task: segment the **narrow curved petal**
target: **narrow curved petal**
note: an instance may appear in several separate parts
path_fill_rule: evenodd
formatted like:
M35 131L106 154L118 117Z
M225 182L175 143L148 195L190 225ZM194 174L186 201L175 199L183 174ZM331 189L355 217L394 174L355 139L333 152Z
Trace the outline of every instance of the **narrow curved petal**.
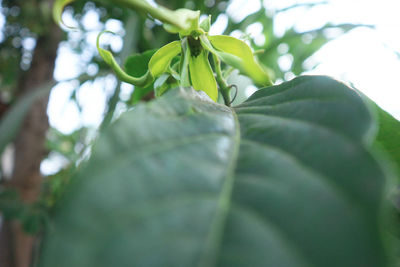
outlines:
M71 3L75 1L73 0L56 0L54 3L52 13L54 21L58 24L62 24L67 27L70 28L71 28L63 23L62 18L62 13L65 7L66 6Z
M108 31L103 31L98 35L96 44L98 51L100 55L103 59L114 71L116 75L120 80L137 86L144 87L150 84L154 79L149 71L145 72L147 73L140 77L135 77L131 76L128 74L119 66L111 52L100 47L100 38L102 34L106 32L111 33L113 33Z
M210 36L209 35L208 39L212 46L217 51L216 55L220 57L224 62L240 70L244 74L250 77L256 84L263 85L272 85L270 78L268 74L261 66L257 61L252 52L249 46L244 42L240 40L230 36L220 35Z
M149 70L151 74L154 78L156 78L167 71L170 64L173 58L178 55L181 51L180 41L174 41L162 47L154 53L149 62Z
M172 60L176 55L180 53L181 49L179 41L175 41L168 44L162 47L157 51L153 55L150 60L148 66L148 70L143 76L139 77L134 77L126 73L118 64L110 51L101 48L99 44L99 40L101 35L106 32L113 33L108 31L103 31L98 35L97 40L97 48L100 55L103 59L114 71L119 79L123 81L137 86L144 87L148 86L154 79L158 77L162 74L166 72Z
M208 52L203 49L198 56L190 56L189 65L189 69L191 81L194 89L204 91L213 101L217 101L218 95L218 91L216 81L212 70L208 60Z

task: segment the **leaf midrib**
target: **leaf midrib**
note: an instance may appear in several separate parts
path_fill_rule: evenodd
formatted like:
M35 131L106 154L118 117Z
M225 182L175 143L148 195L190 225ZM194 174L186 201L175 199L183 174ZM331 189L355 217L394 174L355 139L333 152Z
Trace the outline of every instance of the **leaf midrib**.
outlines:
M203 253L199 261L197 266L201 267L204 266L216 266L217 260L220 250L223 235L229 210L231 205L231 200L235 178L234 172L236 168L239 154L240 142L240 132L239 121L235 112L233 109L230 109L234 120L235 126L235 134L233 137L234 146L232 155L227 170L224 184L223 185L220 196L219 196L216 210L216 214L211 225L210 230L207 237L204 248Z

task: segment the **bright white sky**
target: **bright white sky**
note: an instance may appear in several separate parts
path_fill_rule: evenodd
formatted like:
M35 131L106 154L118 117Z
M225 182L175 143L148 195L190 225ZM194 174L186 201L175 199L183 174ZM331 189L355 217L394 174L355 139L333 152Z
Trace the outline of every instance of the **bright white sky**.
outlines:
M324 46L321 50L314 55L307 64L315 62L319 64L317 68L306 73L328 75L352 84L400 120L400 59L394 52L400 53L400 37L399 33L400 25L400 0L331 0L328 4L316 6L310 9L298 8L290 12L282 13L276 17L276 26L274 30L278 34L283 34L284 30L294 25L297 31L306 31L320 27L329 21L335 24L344 23L359 23L376 25L376 29L360 28L342 36ZM77 98L82 110L80 115L77 105L68 100L75 85L71 83L61 83L52 91L48 111L51 125L65 133L70 132L82 125L95 127L99 125L105 108L105 102L110 91L99 82L94 84L86 84L79 90ZM232 0L227 14L237 20L258 10L262 3L271 11L298 3L313 2L297 0L267 0L263 2L259 0ZM63 46L60 50L55 73L56 79L61 80L71 78L81 71L78 56L73 54L68 48ZM93 32L87 35L88 40L94 44L99 26L98 16L94 11L84 17L84 25ZM226 17L220 16L212 28L211 33L216 34L221 33L226 25ZM120 50L122 43L121 36L108 37L114 51ZM251 25L247 31L262 42L261 36L257 37L262 29L262 25ZM106 28L115 32L121 31L121 25L116 20L111 20L106 24ZM290 67L291 61L290 56L283 56L278 63ZM122 92L126 97L133 88L129 86L124 86ZM72 23L68 14L64 14L64 20L68 25ZM108 85L116 82L110 77L106 79ZM107 37L104 36L103 42L107 44Z

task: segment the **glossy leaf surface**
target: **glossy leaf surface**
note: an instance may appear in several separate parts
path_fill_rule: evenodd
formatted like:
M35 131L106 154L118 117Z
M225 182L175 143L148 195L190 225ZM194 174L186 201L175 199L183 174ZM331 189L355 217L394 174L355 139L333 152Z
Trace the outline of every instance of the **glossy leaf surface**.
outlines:
M384 171L369 151L376 126L368 110L357 93L343 84L326 77L300 77L286 83L260 90L241 105L233 109L200 98L194 90L174 89L152 103L140 105L123 115L98 141L91 158L74 179L54 217L53 226L43 242L44 246L40 266L230 266L272 266L276 267L319 266L332 267L343 266L388 267L388 253L385 249L381 221L385 180Z
M258 91L243 104L236 108L241 128L241 144L232 202L236 204L237 210L233 209L227 227L224 244L227 249L223 253L221 262L225 266L238 266L251 262L251 266L388 266L383 239L380 232L382 200L385 178L384 173L366 147L371 146L376 127L369 112L356 92L341 83L326 77L299 77L289 82L273 87Z

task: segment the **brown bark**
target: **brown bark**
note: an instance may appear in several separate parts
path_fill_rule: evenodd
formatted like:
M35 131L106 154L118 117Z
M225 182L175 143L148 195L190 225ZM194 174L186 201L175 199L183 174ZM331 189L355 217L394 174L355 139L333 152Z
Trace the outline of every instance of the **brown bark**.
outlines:
M43 158L47 153L44 146L48 125L47 110L48 95L36 101L27 116L14 143L15 147L15 154L13 174L9 185L17 189L22 199L26 203L33 203L38 199L41 189L42 177L40 171L40 164ZM53 74L58 45L61 40L62 36L61 30L55 25L51 25L46 35L40 36L38 38L30 70L24 74L18 85L18 94L23 95L53 79ZM0 237L0 266L5 267L27 267L31 265L33 248L35 246L36 238L24 232L19 223L15 222L5 222L1 230Z

